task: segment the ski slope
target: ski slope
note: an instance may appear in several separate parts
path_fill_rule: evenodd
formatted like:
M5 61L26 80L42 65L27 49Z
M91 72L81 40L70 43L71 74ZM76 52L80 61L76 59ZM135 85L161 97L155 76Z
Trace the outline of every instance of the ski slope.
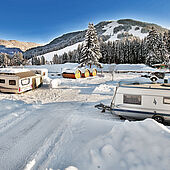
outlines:
M122 30L115 33L114 34L114 29L120 26L123 26L123 24L119 24L117 21L113 21L110 23L105 26L104 26L103 30L106 31L102 34L106 36L107 35L111 37L106 41L112 41L121 40L118 37L118 35L124 33L129 33L127 34L132 35L141 39L143 39L149 34L147 33L141 33L141 29L144 27L135 26L131 26L133 27L129 30L127 31ZM136 29L137 28L139 29Z
M54 90L48 83L38 89L24 93L20 95L14 94L6 94L0 93L0 169L11 170L21 169L30 170L44 169L53 170L95 170L102 169L100 170L120 169L124 170L129 169L149 170L160 169L168 169L170 160L170 132L169 128L150 119L135 122L123 121L116 116L111 115L110 112L102 113L93 106L102 102L109 105L114 91L115 86L120 80L133 82L140 81L149 81L140 77L140 74L115 74L113 82L110 72L103 75L76 80L68 79L64 79L56 75L49 74L52 80L59 79L61 83ZM70 67L73 65L67 64L59 67ZM54 72L57 66L53 67L50 71Z
M68 46L62 49L55 51L50 52L36 57L39 57L44 56L46 61L53 61L54 54L55 56L57 54L59 56L65 54L63 53L68 53L69 51L73 51L77 49L79 47L77 46L81 44L84 42L80 42L76 43L70 46Z

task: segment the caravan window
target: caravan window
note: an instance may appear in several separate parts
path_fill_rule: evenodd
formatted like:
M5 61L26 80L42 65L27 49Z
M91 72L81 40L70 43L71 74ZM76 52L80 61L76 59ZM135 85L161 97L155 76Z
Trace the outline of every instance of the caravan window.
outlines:
M9 85L16 85L16 80L9 80Z
M22 79L21 82L22 85L28 85L30 82L30 78L26 79Z
M123 97L123 103L128 104L132 104L141 105L141 95L134 95L124 94Z
M163 104L170 104L170 98L168 97L163 97Z
M5 83L5 79L0 79L0 83Z

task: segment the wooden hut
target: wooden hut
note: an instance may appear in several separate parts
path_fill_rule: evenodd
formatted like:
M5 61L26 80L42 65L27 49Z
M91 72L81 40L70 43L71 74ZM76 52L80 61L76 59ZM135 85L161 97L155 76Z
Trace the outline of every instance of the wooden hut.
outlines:
M96 76L97 75L97 71L94 67L94 69L91 69L90 72L90 76Z
M68 69L67 69L63 71L62 74L63 78L66 78L77 79L81 77L81 73L79 69L76 70L72 69L74 70Z
M83 68L79 71L81 71L81 76L82 78L86 78L90 76L90 71L88 69L84 68Z

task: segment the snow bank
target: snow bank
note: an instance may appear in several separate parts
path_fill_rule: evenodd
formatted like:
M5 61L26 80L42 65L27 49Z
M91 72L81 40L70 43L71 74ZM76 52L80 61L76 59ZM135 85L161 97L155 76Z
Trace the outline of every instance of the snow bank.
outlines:
M26 166L24 170L31 170L35 164L36 162L34 158L33 160L29 162Z
M61 84L61 80L59 79L53 79L52 81L51 79L50 86L52 88L59 88L57 87Z
M76 153L78 154L77 158L75 162L73 162L76 166L82 170L86 170L87 169L92 170L96 170L100 169L104 170L115 169L121 169L125 170L128 169L137 170L135 169L141 170L146 169L150 170L161 169L166 169L169 167L170 157L170 141L169 143L170 137L170 130L164 126L159 124L153 120L149 119L139 122L132 122L126 121L122 124L116 123L109 132L101 136L98 133L98 137L88 142L84 149L81 149L81 153ZM96 128L96 134L99 129L101 128ZM92 122L96 125L96 121ZM89 130L89 135L91 133Z
M100 85L94 89L93 93L105 93L103 94L110 92L111 92L113 87L110 86L105 84L102 84Z
M78 170L76 167L70 166L66 168L64 169L66 170Z
M48 77L46 77L43 79L43 83L46 84L50 84L50 83L52 79Z

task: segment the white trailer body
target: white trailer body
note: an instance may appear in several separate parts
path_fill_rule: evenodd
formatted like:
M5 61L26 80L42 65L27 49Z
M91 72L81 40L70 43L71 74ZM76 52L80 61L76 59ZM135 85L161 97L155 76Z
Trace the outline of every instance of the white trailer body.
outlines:
M113 106L114 113L120 116L125 117L133 118L137 119L141 119L159 117L164 120L170 120L170 86L158 84L143 84L139 85L125 85L118 87L115 97L114 102L114 108Z
M37 74L41 75L43 79L48 78L48 69L44 68L30 68L28 69L32 71L36 74Z
M12 72L11 70L9 71L10 72L1 70L0 73L0 92L15 93L20 93L37 88L38 87L42 84L42 76L40 75L36 75L34 72L30 71L24 71L22 70L21 72L19 71Z

